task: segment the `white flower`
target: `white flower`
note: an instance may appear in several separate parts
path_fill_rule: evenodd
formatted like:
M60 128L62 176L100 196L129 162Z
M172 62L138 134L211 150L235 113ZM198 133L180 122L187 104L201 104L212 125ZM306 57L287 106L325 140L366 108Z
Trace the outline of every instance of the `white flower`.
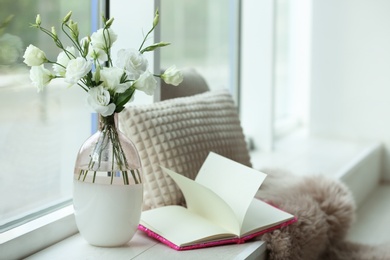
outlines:
M88 91L89 95L87 99L88 103L95 111L103 116L108 116L113 114L116 108L116 106L114 103L110 103L110 93L105 89L104 89L102 85L98 85L100 86L94 87L92 88Z
M9 65L16 63L23 52L23 44L21 38L17 36L6 33L4 35L0 37L0 64Z
M55 77L50 71L44 68L44 65L39 65L41 66L32 66L30 70L30 78L32 82L32 83L38 90L38 92L42 91L45 86L49 84L51 80Z
M90 71L91 71L92 67L92 62L81 57L77 57L76 59L73 59L69 61L67 66L66 69L65 78L65 82L72 84L75 84Z
M176 86L180 84L183 80L183 76L180 70L176 69L176 66L174 65L170 67L161 75L161 78L168 84L170 84Z
M130 86L130 83L122 83L120 82L121 78L124 73L124 70L117 67L104 67L104 68L100 70L100 80L103 81L103 86L107 89L115 93L122 93L126 91Z
M104 29L102 28L98 30L91 35L91 43L94 49L95 48L101 49L103 50L107 50L112 47L112 44L117 40L117 36L114 31L110 28L108 29Z
M28 65L29 66L39 66L48 61L44 52L38 48L31 44L26 48L26 49L25 53L23 57L24 59L24 63Z
M88 52L87 57L94 60L98 60L100 63L104 63L104 62L108 61L108 57L107 53L103 50L98 48L96 48L91 45L88 50Z
M66 55L65 51L63 51L58 55L56 63L58 63L52 66L54 71L57 75L62 76L64 77L66 72L66 68L70 60L75 58L76 56L76 51L74 47L72 45L71 47L67 47L66 50L69 53L67 54Z
M144 92L149 95L153 95L157 86L157 82L154 77L152 73L148 71L145 71L138 79L134 84L134 87L139 90Z
M137 80L140 76L142 74L147 70L148 66L148 61L139 51L132 49L122 49L118 51L118 56L116 66L122 68L125 70L129 80Z

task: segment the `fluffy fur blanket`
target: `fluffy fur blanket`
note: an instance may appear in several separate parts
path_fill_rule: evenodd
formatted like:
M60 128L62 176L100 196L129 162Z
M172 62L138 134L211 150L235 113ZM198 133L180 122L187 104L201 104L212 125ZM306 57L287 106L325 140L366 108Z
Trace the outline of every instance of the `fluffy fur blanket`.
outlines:
M339 181L321 176L311 176L297 177L281 170L261 170L269 175L256 196L277 206L298 217L298 221L291 225L264 235L260 238L267 242L268 259L275 260L285 260L289 259L296 260L349 260L390 259L390 245L372 246L350 242L345 239L347 233L355 217L355 204L350 192L346 186Z

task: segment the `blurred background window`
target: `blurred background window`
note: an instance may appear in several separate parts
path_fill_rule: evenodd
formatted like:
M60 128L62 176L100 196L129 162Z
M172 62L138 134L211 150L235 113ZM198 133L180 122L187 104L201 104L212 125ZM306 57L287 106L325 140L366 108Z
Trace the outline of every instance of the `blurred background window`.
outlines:
M174 63L178 68L189 67L195 68L205 79L211 89L217 89L226 88L231 90L234 95L237 88L238 69L237 65L238 45L239 39L238 35L239 15L239 1L235 0L189 0L183 1L169 0L161 1L161 39L172 43L172 46L161 50L161 67L164 68Z
M2 0L0 11L0 155L0 232L38 216L41 211L71 202L73 166L80 145L91 134L91 115L85 101L86 96L80 88L74 87L70 88L60 80L55 80L43 91L37 94L37 89L32 85L29 76L29 69L23 62L24 49L31 43L44 51L50 60L56 60L59 51L49 36L36 29L30 27L30 23L35 23L36 14L40 14L42 19L42 25L46 28L56 27L57 32L61 39L65 39L61 32L60 23L69 10L73 11L72 19L79 22L80 35L90 35L91 30L96 26L101 13L99 1L59 0L55 1L37 0L32 1L18 0Z

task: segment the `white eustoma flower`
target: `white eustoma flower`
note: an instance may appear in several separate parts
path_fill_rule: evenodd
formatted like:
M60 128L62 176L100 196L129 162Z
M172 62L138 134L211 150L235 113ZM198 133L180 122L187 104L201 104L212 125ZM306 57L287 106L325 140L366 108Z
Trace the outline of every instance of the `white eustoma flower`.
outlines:
M73 59L69 61L67 67L66 66L65 78L65 82L72 84L75 84L90 71L91 71L92 67L92 62L81 57L77 57L76 59Z
M180 84L183 80L183 76L181 71L177 69L175 65L169 67L161 76L165 83L170 84L176 86Z
M122 93L127 90L130 86L130 83L120 83L121 78L124 73L124 70L120 68L116 67L104 67L104 68L100 70L100 80L103 81L103 85L105 89L110 90L111 93Z
M54 71L57 75L62 76L64 77L66 72L66 68L70 60L75 58L76 56L76 51L74 47L73 46L69 47L69 45L66 49L66 51L69 53L65 53L65 51L60 52L57 58L57 59L56 63L52 66Z
M125 70L129 80L137 80L140 76L142 74L147 70L148 66L148 60L138 51L134 49L122 49L118 51L118 57L116 62L116 66L124 69Z
M30 78L31 80L33 85L37 88L38 92L42 91L44 87L48 85L53 78L55 77L50 71L45 68L44 69L44 65L39 65L41 66L32 66L30 70Z
M139 90L144 92L149 95L153 95L157 86L157 82L155 78L151 72L149 71L145 71L138 79L134 84L134 87Z
M114 103L110 103L110 95L109 91L105 89L102 85L98 85L100 86L94 87L92 88L88 91L89 95L87 99L88 104L92 107L95 111L103 116L108 116L113 114L116 108L116 106Z
M23 56L24 59L24 63L28 65L29 66L39 66L48 61L44 52L35 46L31 44L26 48L26 50Z
M107 29L105 29L101 28L95 32L91 35L91 44L93 47L98 49L107 50L112 47L112 45L117 39L117 35L111 28Z
M107 53L103 50L98 48L96 48L91 45L88 50L88 52L87 57L91 59L99 61L100 63L104 63L104 62L108 61L108 57Z

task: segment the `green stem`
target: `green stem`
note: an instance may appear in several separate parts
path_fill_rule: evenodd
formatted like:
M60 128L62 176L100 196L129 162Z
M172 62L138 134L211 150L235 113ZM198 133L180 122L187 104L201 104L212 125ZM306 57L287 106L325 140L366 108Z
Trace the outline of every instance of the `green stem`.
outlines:
M37 27L44 33L48 35L53 39L56 44L57 48L58 46L59 48L64 50L64 48L61 41L58 38L58 36L54 35L52 32L45 28L40 26Z
M103 157L103 151L109 147L113 150L110 158L109 158L111 165L109 169L107 169L109 174L111 173L110 179L110 183L113 184L114 180L115 174L118 173L122 176L124 185L130 185L129 174L129 169L135 184L141 183L141 178L139 170L135 169L130 169L123 149L119 138L119 134L117 129L115 119L113 114L112 116L104 117L100 116L100 124L99 131L101 131L101 134L96 142L95 146L92 152L90 160L88 166L88 170L80 170L80 176L84 173L83 180L84 182L89 171L94 171L93 175L92 182L96 182L97 173L101 165L102 155Z
M78 178L79 181L84 172L84 170L80 170Z
M111 38L109 32L107 28L104 28L103 31L103 37L105 42L105 46L104 51L107 55L108 59L108 61L107 61L110 66L114 66L113 65L111 58L110 48L111 44ZM105 32L107 32L108 39L107 40L106 36Z
M82 85L83 84L78 83L76 84L81 87L84 91L88 92L90 90Z
M143 46L147 39L150 33L152 33L155 28L155 26L153 26L146 35L143 40L140 46L138 51L141 51Z
M115 173L114 169L115 161L115 144L114 139L113 141L111 136L112 146L113 152L112 156L111 167L111 185L113 182L114 175Z
M137 169L136 171L138 176L138 183L136 184L141 183L142 183L141 174L140 170Z
M81 53L83 53L83 51L78 41L75 41L66 31L64 27L65 25L70 31L74 31L65 23L63 23L61 27L61 29L64 33L70 40L73 44L78 50Z
M128 172L126 171L124 171L123 174L124 185L129 185L129 183Z
M83 180L84 182L86 178L88 173L88 170L86 170L83 178Z

